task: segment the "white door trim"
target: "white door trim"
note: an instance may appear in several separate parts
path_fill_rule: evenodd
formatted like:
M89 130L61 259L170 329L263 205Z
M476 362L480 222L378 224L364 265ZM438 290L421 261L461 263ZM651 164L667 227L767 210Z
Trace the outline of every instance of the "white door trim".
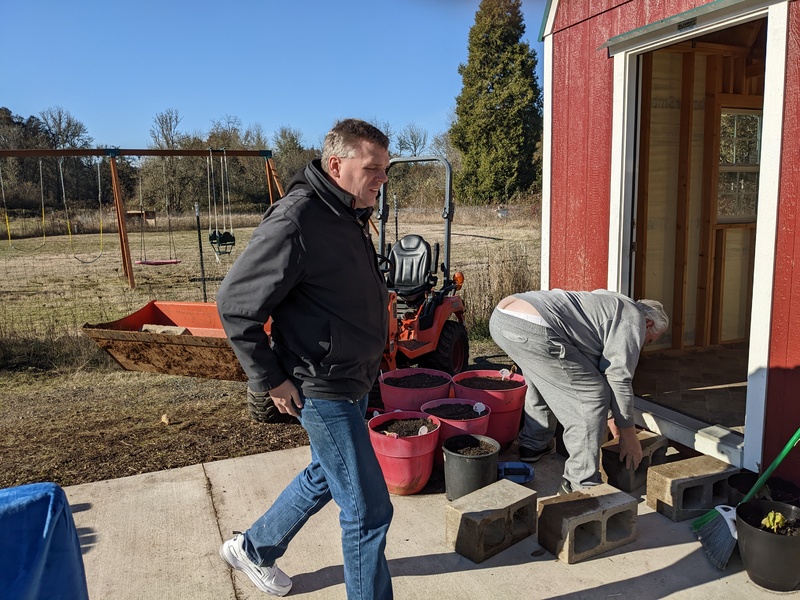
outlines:
M660 31L660 37L649 30L637 47L635 37L626 37L626 49L614 53L613 101L610 194L611 214L609 225L608 288L623 293L630 293L631 239L635 184L635 135L638 118L636 95L638 82L637 61L639 55L693 37L765 16L768 18L765 88L769 93L765 94L761 160L761 171L755 256L754 286L748 366L748 388L746 408L746 425L741 467L758 471L763 446L767 376L777 221L778 192L782 138L788 17L788 1L778 3L753 2L752 9L738 11L732 15L725 12L715 19L715 12L706 13L703 24L687 32L668 28Z

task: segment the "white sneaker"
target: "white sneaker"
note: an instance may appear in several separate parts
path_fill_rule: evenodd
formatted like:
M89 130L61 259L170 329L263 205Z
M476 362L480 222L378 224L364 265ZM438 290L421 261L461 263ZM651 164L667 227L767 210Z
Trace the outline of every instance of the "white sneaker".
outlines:
M286 595L292 588L292 580L275 565L268 567L260 567L254 564L247 556L242 547L243 535L240 534L223 543L219 552L222 559L232 568L241 571L246 574L259 589L271 595L282 596Z

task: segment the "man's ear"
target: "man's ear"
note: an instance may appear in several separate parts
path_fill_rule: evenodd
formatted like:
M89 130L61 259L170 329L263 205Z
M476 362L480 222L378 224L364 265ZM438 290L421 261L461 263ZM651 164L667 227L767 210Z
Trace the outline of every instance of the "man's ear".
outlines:
M654 325L655 324L653 320L649 318L646 318L646 329L651 329Z
M332 177L337 178L340 176L341 159L337 156L331 156L328 160L328 172Z

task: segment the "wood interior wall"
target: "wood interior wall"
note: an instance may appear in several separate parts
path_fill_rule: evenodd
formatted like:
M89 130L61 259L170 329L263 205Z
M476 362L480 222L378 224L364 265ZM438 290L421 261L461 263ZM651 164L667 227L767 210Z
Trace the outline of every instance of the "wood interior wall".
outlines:
M656 51L661 58L666 53L682 57L679 90L674 94L680 98L680 113L673 126L679 131L676 152L678 163L674 173L652 171L652 127L669 127L668 123L653 121L653 69L665 66L664 58L654 67L652 52L642 57L642 79L636 239L636 258L634 268L634 296L639 297L660 297L671 314L672 334L663 338L661 346L675 349L724 343L739 343L748 339L751 298L755 224L722 224L716 222L716 206L719 148L719 117L722 107L760 109L763 105L765 20L762 19ZM674 213L674 242L648 236L646 224L651 219L652 203L666 200ZM671 281L654 286L654 273L660 270L672 274ZM694 217L699 212L699 240L694 239ZM677 188L672 192L661 184L671 184L671 176L677 177ZM661 191L661 197L653 196L653 190ZM743 263L741 254L749 258Z

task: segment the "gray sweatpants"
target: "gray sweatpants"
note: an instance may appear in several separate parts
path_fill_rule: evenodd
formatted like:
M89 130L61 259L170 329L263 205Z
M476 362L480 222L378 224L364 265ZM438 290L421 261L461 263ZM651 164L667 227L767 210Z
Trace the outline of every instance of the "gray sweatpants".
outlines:
M600 447L604 440L611 397L611 390L605 378L594 363L569 342L561 338L550 328L495 310L490 318L490 332L494 341L520 368L528 386L524 411L524 423L519 438L520 445L536 450L544 449L554 436L557 420L564 428L563 441L569 456L565 465L564 477L575 489L602 483L599 468Z

